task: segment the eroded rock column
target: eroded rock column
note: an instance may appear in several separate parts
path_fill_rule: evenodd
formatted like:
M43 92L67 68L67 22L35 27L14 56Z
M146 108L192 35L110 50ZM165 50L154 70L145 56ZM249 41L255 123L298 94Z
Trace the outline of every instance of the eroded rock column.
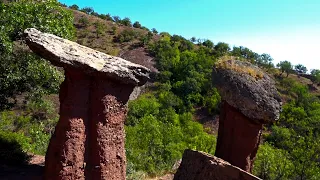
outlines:
M60 118L50 142L46 156L45 179L78 179L88 179L92 180L109 179L121 180L126 178L126 161L124 145L125 136L124 131L124 122L127 111L126 105L130 95L135 87L145 84L149 77L150 70L142 66L132 63L120 58L111 56L80 45L76 43L58 37L51 34L44 33L32 28L25 30L26 41L31 50L52 63L65 69L65 81L62 83L60 93Z
M215 155L248 172L252 171L253 164L258 148L262 131L263 124L274 122L278 119L281 109L281 100L276 90L274 81L265 73L257 67L247 62L232 60L221 61L216 64L213 70L213 83L216 85L223 100L219 122L218 138Z
M236 109L224 101L222 104L222 110L220 114L219 120L219 124L218 137L215 155L220 158L224 159L233 165L238 167L248 172L252 172L252 165L258 149L261 133L262 128L262 124L258 124L253 122Z
M124 131L124 123L127 111L126 104L132 91L133 91L134 86L130 85L116 83L107 79L96 79L92 82L90 101L91 106L90 119L91 119L90 126L89 149L88 147L89 155L87 164L88 168L86 171L86 177L91 177L91 179L125 179L126 173L126 161L124 145L125 136Z
M60 101L60 118L57 125L56 124L55 132L51 138L46 156L45 167L45 179L84 179L84 158L86 134L86 129L85 125L89 120L88 112L89 106L89 102L90 86L91 82L89 77L85 74L72 69L65 70L66 77L64 82L61 84L59 97Z

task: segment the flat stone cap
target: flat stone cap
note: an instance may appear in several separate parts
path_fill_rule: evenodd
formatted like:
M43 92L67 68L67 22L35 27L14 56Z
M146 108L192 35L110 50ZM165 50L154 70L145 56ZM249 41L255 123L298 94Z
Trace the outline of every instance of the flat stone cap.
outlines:
M213 83L218 89L223 100L224 100L230 105L234 107L239 110L243 114L258 123L269 123L278 120L280 115L282 102L280 97L275 86L274 80L269 77L264 71L248 62L241 61L235 60L227 60L225 61L218 61L215 65L213 69Z
M136 85L144 85L149 78L150 70L143 66L132 63L121 58L112 56L92 49L78 44L74 42L56 36L51 34L41 32L33 28L29 28L24 31L26 42L30 49L43 58L49 60L53 64L60 67L67 68L74 68L84 72L90 75L97 75L100 77L104 77L118 81L121 83Z

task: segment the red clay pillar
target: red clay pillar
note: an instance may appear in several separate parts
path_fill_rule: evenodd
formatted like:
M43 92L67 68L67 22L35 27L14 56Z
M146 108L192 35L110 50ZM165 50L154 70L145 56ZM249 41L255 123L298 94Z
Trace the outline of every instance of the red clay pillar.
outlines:
M92 80L90 103L91 110L90 113L90 125L89 152L89 161L87 162L86 177L90 177L89 179L99 180L100 179L125 179L126 175L126 160L124 144L125 137L124 128L124 123L127 111L126 104L134 87L133 85L120 84L114 81L111 81L107 79L97 79Z
M90 78L85 74L68 68L65 73L66 77L64 82L61 85L59 97L60 101L60 118L56 126L54 135L51 138L46 156L45 167L45 179L50 179L54 180L59 179L84 179L84 158L86 134L85 122L89 120L88 114L90 87Z
M262 128L262 124L253 123L251 120L236 109L228 104L227 102L223 102L222 108L222 112L220 113L219 124L218 138L216 148L215 156L221 158L238 167L248 172L251 172L254 160L258 149L261 133Z

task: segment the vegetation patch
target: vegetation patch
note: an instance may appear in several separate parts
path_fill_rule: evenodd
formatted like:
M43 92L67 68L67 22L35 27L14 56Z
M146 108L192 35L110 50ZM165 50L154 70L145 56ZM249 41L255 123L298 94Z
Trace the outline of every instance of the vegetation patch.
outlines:
M240 65L231 60L220 60L215 64L218 68L231 70L239 73L246 74L247 74L256 79L262 79L264 76L263 72L260 70L256 68L249 66Z

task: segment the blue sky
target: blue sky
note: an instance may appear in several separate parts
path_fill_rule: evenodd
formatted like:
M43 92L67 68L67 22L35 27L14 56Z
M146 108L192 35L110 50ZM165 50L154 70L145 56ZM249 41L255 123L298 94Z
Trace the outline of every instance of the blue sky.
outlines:
M60 2L68 5L77 4L80 8L87 7L93 7L96 12L120 16L121 18L128 17L133 21L138 21L143 25L149 28L155 28L160 32L166 32L181 35L188 39L194 36L198 38L209 39L216 43L222 41L227 43L231 46L244 46L249 48L258 53L269 53L274 59L275 63L285 60L288 60L294 64L303 64L309 69L320 69L320 59L319 55L320 49L320 0L183 0L100 0L92 0L88 1L80 0L60 0Z

